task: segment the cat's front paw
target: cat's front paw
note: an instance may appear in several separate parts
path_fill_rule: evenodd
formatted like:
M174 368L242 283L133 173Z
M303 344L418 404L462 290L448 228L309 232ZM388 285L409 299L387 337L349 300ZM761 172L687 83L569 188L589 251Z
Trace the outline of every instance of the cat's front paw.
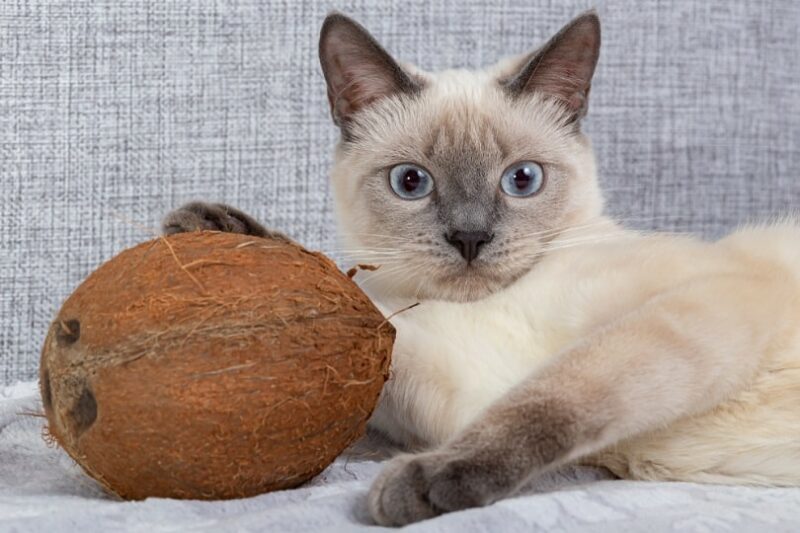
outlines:
M433 517L439 514L429 501L427 495L429 484L428 480L429 474L426 470L430 467L421 455L402 455L389 461L374 482L369 492L368 499L369 510L373 520L380 525L387 526L400 526Z
M483 461L479 455L434 451L421 454L399 456L389 462L373 484L368 497L369 510L373 518L378 524L386 526L402 526L449 512L486 505L505 495L510 487L493 468L493 461Z
M283 239L288 240L283 234L268 230L248 215L241 211L228 205L217 203L191 202L169 213L162 222L162 229L165 235L204 230L209 230Z

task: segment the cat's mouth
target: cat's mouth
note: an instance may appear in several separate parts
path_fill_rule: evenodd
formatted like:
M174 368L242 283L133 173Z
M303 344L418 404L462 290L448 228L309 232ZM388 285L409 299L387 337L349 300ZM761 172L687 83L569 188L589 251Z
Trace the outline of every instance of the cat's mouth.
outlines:
M368 289L373 295L400 296L415 299L429 299L456 302L470 302L485 298L510 286L532 269L540 258L540 254L531 257L511 259L508 252L493 250L469 261L455 254L438 255L436 264L432 262L429 254L405 254L403 261L382 265L377 263L378 268L359 280L359 284Z
M463 262L436 277L436 288L439 293L437 297L448 300L466 302L484 298L512 284L529 270L531 266L517 271L499 270L496 265L484 260L484 261Z

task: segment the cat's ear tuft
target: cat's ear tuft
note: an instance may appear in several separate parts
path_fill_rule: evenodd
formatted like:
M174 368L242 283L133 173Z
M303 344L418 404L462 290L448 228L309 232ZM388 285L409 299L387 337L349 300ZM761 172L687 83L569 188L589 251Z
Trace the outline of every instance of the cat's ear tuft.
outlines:
M516 74L503 82L508 91L516 96L536 91L561 100L572 114L572 120L578 120L586 114L592 77L598 60L601 40L600 21L595 11L589 11L572 20L542 47L531 55Z
M334 122L343 128L356 112L383 98L402 92L412 93L420 89L418 84L407 74L363 27L353 20L335 11L326 17L320 33L319 53L322 69L327 85L328 97Z

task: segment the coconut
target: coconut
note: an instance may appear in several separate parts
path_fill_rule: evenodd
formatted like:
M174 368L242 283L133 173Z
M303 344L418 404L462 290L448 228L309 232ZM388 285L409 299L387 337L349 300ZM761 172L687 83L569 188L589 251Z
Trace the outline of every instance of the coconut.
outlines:
M363 432L388 374L394 330L365 294L331 261L292 242L216 232L196 232L158 238L122 252L90 275L62 306L46 337L40 364L40 381L49 434L98 482L124 499L159 497L209 499L245 497L272 490L295 487L320 472Z

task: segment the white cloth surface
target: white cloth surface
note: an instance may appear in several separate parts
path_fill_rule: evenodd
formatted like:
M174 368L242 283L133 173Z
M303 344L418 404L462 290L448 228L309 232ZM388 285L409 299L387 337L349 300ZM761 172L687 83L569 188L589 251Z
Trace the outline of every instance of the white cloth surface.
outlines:
M184 531L273 531L283 533L306 531L343 532L381 529L371 524L365 509L365 496L370 483L380 469L380 453L342 456L327 470L301 488L239 500L209 502L154 499L137 502L120 502L108 496L60 449L48 446L42 437L44 419L34 415L42 411L36 383L22 382L0 388L0 531L48 532L71 531L89 532L129 531L150 533ZM674 483L649 483L614 480L602 470L573 466L539 479L520 495L483 508L454 513L409 526L408 531L438 532L442 531L475 532L584 531L597 532L719 531L800 532L800 489L735 487Z

